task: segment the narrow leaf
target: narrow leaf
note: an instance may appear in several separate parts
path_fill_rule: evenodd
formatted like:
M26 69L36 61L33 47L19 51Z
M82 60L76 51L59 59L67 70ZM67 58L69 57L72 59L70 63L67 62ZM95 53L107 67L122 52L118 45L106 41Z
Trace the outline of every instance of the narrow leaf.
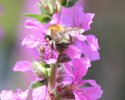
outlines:
M42 23L46 23L50 21L51 20L51 16L43 14L25 14L25 16L31 17L36 19Z
M78 0L62 0L61 5L68 8L68 7L72 7Z

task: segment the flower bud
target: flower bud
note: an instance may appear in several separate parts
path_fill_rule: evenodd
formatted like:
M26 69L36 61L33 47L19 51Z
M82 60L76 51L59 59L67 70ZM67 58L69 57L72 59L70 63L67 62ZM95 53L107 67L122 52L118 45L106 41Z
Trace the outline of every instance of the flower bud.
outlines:
M40 10L42 14L44 14L51 15L51 16L55 13L61 12L60 11L61 7L60 0L40 0L40 2L38 4Z

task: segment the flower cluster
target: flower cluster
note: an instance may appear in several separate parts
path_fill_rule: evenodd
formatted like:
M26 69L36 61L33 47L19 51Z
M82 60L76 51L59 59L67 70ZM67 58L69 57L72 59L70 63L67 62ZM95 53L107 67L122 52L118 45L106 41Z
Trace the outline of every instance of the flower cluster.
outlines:
M33 98L29 100L71 100L69 99L76 100L97 100L102 96L102 92L101 87L97 84L95 80L84 80L84 76L87 74L88 70L91 66L91 62L100 59L100 56L98 50L100 49L98 43L98 39L93 35L84 35L84 32L89 30L95 13L84 13L82 6L80 6L78 1L72 3L73 0L48 0L45 4L44 0L39 3L42 14L38 15L27 15L31 17L34 17L39 20L32 20L28 19L25 23L26 28L32 30L36 30L36 34L31 34L25 37L22 42L22 46L26 46L32 50L34 54L34 58L33 61L27 61L23 60L16 63L13 69L14 71L18 71L25 72L30 71L36 74L36 81L32 83L26 91L22 92L22 90L17 90L17 92L3 90L0 95L1 100L28 100L29 98ZM49 15L50 20L45 22ZM65 2L63 1L68 1L64 7ZM44 18L44 23L41 22ZM50 4L55 4L53 9L53 5ZM67 6L68 4L71 6ZM47 10L49 10L48 12L47 14Z

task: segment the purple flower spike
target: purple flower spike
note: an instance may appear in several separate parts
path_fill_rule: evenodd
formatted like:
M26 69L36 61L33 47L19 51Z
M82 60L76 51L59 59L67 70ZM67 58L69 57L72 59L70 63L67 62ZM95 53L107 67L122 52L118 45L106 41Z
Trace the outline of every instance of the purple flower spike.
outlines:
M12 90L8 91L4 90L0 93L0 100L28 100L26 99L34 100L53 100L57 99L62 100L96 100L101 98L103 92L100 85L97 84L95 80L84 80L85 75L87 74L88 70L91 66L91 61L94 61L100 59L98 39L93 35L84 35L83 32L90 30L93 19L95 15L94 13L85 13L82 5L84 0L76 0L76 3L74 1L70 0L71 1L53 0L37 0L40 12L38 15L31 14L30 18L31 16L37 20L29 20L31 19L26 20L25 25L26 28L32 30L31 32L27 31L26 33L31 33L22 40L22 46L27 46L32 52L33 59L32 62L24 60L16 62L13 68L13 71L27 72L29 71L35 73L35 82L33 82L27 90L23 92L19 88L15 94ZM72 7L64 7L69 6L73 3L75 3ZM0 35L2 38L2 33ZM29 50L28 52L27 54L29 54ZM24 56L27 57L27 55Z

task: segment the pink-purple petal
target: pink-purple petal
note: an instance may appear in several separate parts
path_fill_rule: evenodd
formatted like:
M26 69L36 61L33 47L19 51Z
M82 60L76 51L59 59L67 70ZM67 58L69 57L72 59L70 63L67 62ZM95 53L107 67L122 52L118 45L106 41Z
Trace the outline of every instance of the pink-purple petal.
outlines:
M25 26L27 28L32 29L41 30L42 27L40 22L36 21L35 21L28 19L27 21L26 19Z
M79 26L80 24L82 28L86 31L90 30L90 26L93 22L93 19L95 15L94 13L83 13L82 17L83 16L82 18L83 22L81 23L79 22ZM79 19L80 22L82 20Z
M31 71L32 69L32 63L31 62L22 60L23 61L20 61L16 62L15 66L13 67L13 71L17 71L24 72Z
M85 13L83 12L83 8L81 6L75 5L75 6L68 8L63 7L62 9L61 18L60 19L63 25L73 27L80 27L84 29L86 31L88 31L90 28L90 26L93 21L92 21L95 15L94 13Z
M46 100L47 91L47 87L45 85L34 89L32 94L33 100Z
M80 58L82 59L75 58L73 59L69 62L64 64L64 69L67 75L71 77L72 77L73 81L72 79L73 82L77 82L81 81L82 77L86 75L88 68L90 65L90 60L86 58Z
M22 91L18 92L17 90L18 95L21 99L22 100L26 100L27 99L29 90L27 90L25 91L24 92Z
M52 64L57 62L58 54L57 52L53 50L54 51L48 50L44 52L44 61L48 64Z
M52 16L52 20L50 21L50 25L56 24L60 24L59 16L61 16L57 13L56 13Z
M81 53L80 50L73 45L69 45L68 49L66 49L66 53L71 59L76 58L80 58L81 57Z
M72 61L74 74L75 81L77 81L77 82L81 80L83 76L85 76L88 70L86 66L83 62L85 62L81 59L73 59Z
M93 51L91 47L86 43L84 43L86 42L82 43L83 48L82 51L84 55L84 56L89 58L93 61L98 60L100 59L100 55L98 51Z
M84 93L84 94L87 99L88 100L95 100L99 99L102 95L103 92L100 86L100 85L97 84L95 80L84 80L84 82L83 80L84 84L88 84L92 85L89 87L85 87L81 89Z
M75 97L75 100L89 100L87 99L86 98L83 94L79 92L74 90L73 93Z
M37 47L40 43L40 41L32 35L29 35L25 37L22 42L22 46L26 45L27 47L32 48Z
M91 68L91 62L89 58L87 57L82 57L81 60L83 65L88 69L90 66Z
M87 35L87 43L89 44L93 51L96 51L100 49L98 42L98 39L93 35Z
M27 100L28 92L28 90L24 91L25 92L21 91L19 92L18 90L17 93L15 93L11 90L7 91L8 90L3 90L2 92L1 90L0 96L0 100Z
M65 71L67 74L68 75L72 77L74 77L73 69L72 66L73 66L71 62L67 62L69 63L64 63L64 66L63 67Z
M96 47L95 44L94 44L89 41L89 43L87 42L88 40L81 42L83 41L76 40L75 42L75 46L80 50L84 57L88 57L91 61L99 60L100 59L100 55L98 51L99 50L95 51L95 49L93 51L93 47L92 49L91 44L95 46L94 47L97 49L98 48L96 44Z

